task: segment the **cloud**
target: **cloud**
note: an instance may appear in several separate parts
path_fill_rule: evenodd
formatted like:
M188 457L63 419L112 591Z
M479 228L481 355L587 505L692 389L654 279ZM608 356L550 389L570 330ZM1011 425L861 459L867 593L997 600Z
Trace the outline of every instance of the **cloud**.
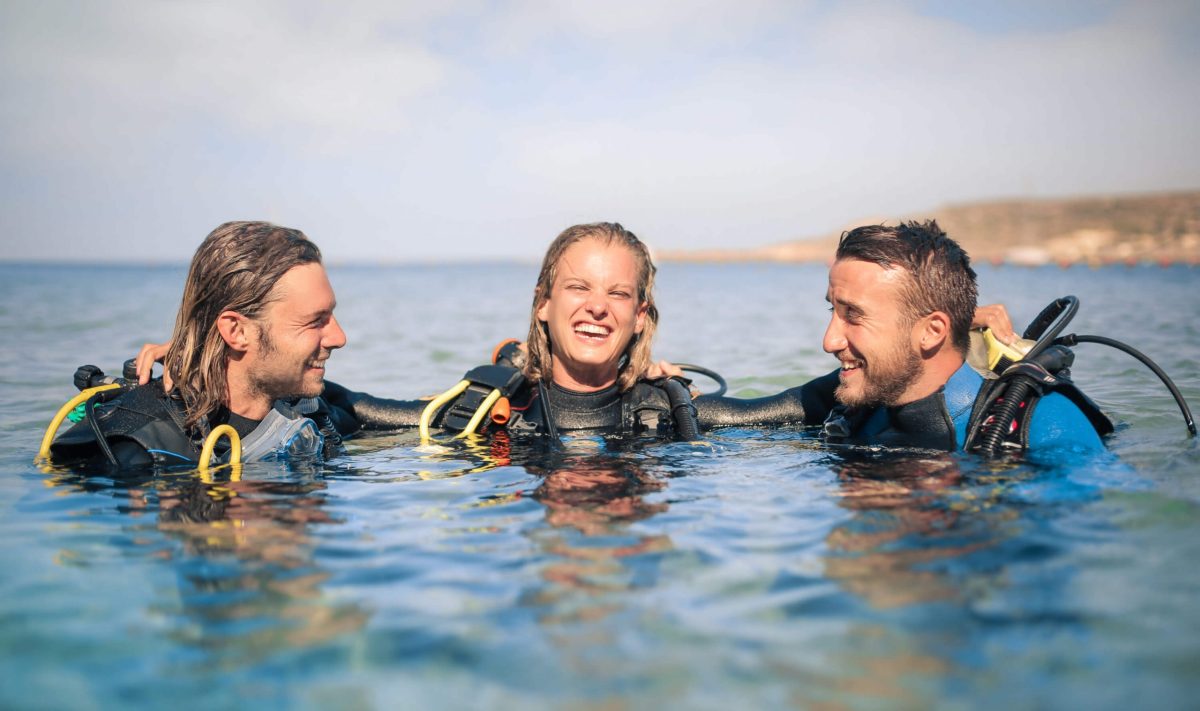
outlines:
M408 22L429 22L426 15L398 12L382 2L363 15L321 4L257 3L100 3L96 4L25 4L8 6L5 14L4 84L21 86L23 105L6 110L7 128L41 151L65 144L78 152L94 148L99 137L172 133L177 125L194 132L196 123L211 122L227 132L267 141L293 132L301 139L403 130L415 102L445 84L453 66L407 36Z
M1059 22L1011 16L1004 31L986 31L982 14L953 3L932 14L929 3L883 2L838 3L730 2L555 3L466 1L454 3L304 3L4 4L0 10L0 219L5 233L46 235L20 254L76 253L80 234L124 253L185 256L204 231L230 217L267 217L338 238L330 257L531 256L570 221L617 218L661 246L755 244L820 233L863 215L887 215L955 201L1006 195L1148 190L1200 185L1200 151L1192 140L1200 99L1192 87L1200 56L1192 41L1199 13L1188 3L1123 3L1095 12L1070 5ZM177 243L144 243L178 234Z

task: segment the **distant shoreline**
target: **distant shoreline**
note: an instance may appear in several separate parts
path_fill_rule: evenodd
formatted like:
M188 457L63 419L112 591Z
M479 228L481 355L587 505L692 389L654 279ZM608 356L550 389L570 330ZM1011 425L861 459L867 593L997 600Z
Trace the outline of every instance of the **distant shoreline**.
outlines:
M1073 265L1105 266L1147 264L1200 266L1200 190L1143 195L988 201L945 206L932 210L901 215L885 221L891 224L906 220L936 219L944 230L966 249L976 263L1005 264L1018 266ZM664 250L655 255L662 262L830 262L843 229L830 234L760 247L740 249ZM846 227L880 223L878 218L859 220Z

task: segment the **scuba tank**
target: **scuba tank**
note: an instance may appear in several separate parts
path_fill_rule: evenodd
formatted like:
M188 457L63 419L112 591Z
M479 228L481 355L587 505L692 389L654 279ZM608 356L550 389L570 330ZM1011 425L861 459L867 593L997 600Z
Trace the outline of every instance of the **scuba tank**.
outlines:
M1027 423L1035 400L1048 392L1060 392L1078 405L1102 437L1113 431L1112 423L1070 380L1069 371L1075 356L1068 348L1080 343L1098 343L1116 348L1136 358L1154 372L1169 390L1183 414L1188 432L1194 436L1196 428L1190 409L1176 386L1161 368L1146 356L1128 345L1107 337L1073 334L1059 336L1078 311L1079 299L1069 294L1049 304L1027 328L1018 342L1010 347L1000 343L986 328L982 336L982 358L975 342L969 358L974 363L985 361L991 377L980 390L968 429L964 449L989 457L994 456L1001 445L1015 438L1021 445L1025 436L1023 425Z

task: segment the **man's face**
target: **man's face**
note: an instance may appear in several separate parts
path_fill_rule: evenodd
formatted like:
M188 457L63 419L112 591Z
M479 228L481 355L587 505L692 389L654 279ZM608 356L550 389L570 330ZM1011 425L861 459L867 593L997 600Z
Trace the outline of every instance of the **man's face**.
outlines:
M638 264L633 252L626 246L585 237L567 248L558 261L555 280L546 299L537 311L537 318L548 325L552 355L552 375L555 382L564 387L582 390L603 386L615 381L620 358L634 336L643 330L647 305L638 301Z
M274 400L295 397L314 397L322 393L324 386L325 362L333 350L346 344L346 337L333 314L336 303L333 291L322 264L310 263L291 268L276 284L272 293L273 300L255 322L259 330L258 340L246 354L253 359L247 370L250 387Z
M823 340L823 350L834 355L842 364L836 398L845 405L863 407L904 404L914 399L906 393L922 373L923 363L913 338L914 326L904 312L901 289L908 277L902 269L886 269L875 264L853 259L842 259L830 268L827 298L831 305L831 320Z

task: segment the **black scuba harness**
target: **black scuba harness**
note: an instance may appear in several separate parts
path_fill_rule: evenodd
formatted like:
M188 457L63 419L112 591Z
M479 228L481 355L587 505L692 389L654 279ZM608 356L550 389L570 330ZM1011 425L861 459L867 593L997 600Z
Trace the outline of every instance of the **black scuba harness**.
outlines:
M1054 301L1039 314L1024 332L1023 338L1037 341L1018 362L1002 361L1000 377L988 382L980 389L969 425L964 448L991 458L1005 441L1027 442L1027 430L1032 410L1031 401L1052 390L1063 393L1081 409L1102 436L1113 432L1112 423L1070 382L1069 371L1075 357L1068 347L1081 343L1095 343L1112 346L1136 358L1152 370L1170 391L1182 413L1189 433L1195 436L1196 427L1188 405L1176 386L1161 368L1146 356L1128 345L1107 337L1072 334L1059 336L1078 310L1078 297L1069 295Z
M493 408L497 400L504 399L506 409L509 399L524 400L524 406L517 408L516 422L509 424L507 416L500 420L493 415L492 421L500 425L508 425L518 431L544 433L552 442L557 440L560 427L555 417L553 401L575 402L580 418L595 411L598 428L611 428L623 433L632 434L652 431L661 436L672 430L679 439L692 442L700 439L700 428L687 381L671 378L638 382L625 393L573 393L558 388L553 394L542 380L530 385L517 365L523 356L515 340L501 344L495 351L492 364L478 367L464 374L460 393L448 405L441 417L441 427L454 432L465 432L478 426L480 409ZM720 395L727 387L720 374L698 366L683 364L679 368L703 374L718 383ZM430 411L421 417L428 424L436 415Z

